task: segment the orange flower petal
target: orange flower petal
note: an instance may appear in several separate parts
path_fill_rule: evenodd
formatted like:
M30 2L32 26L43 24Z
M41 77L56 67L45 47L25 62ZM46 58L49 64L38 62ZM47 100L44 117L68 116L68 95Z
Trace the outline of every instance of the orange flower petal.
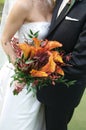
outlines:
M49 73L53 73L55 70L56 64L53 60L53 56L51 55L49 58L49 60L47 64L45 66L41 68L41 72L42 71Z
M64 76L64 72L61 67L57 66L56 67L56 72L61 75Z
M62 58L60 54L58 54L60 53L56 51L52 51L53 57L55 62L57 62L64 63Z
M62 44L56 41L48 41L48 42L45 47L46 48L49 50L51 50L55 48L62 47Z
M19 48L23 51L24 55L25 60L26 59L30 53L31 51L31 46L29 44L25 43L20 43L22 44L18 44Z
M30 58L33 58L36 53L37 49L33 46L31 46Z
M35 38L33 38L33 42L34 40L35 47L39 47L41 42L39 39Z
M36 70L32 69L34 70L31 70L30 74L31 72L31 76L36 77L47 77L49 75L45 72Z

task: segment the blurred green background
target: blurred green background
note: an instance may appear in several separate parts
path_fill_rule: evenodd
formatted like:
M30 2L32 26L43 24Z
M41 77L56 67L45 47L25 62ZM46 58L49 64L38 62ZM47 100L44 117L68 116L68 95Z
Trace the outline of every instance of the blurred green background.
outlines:
M81 101L79 105L75 110L75 112L71 121L69 124L69 129L67 130L86 130L86 89L85 91Z
M80 104L79 105L75 110L75 112L72 119L70 123L69 122L68 130L86 130L86 91L85 91ZM0 0L0 11L1 11L3 6L4 0ZM0 15L0 17L1 17L1 16Z
M0 0L0 22L1 20L2 10L3 8L4 0Z
M4 1L5 0L0 0L0 3L3 3Z

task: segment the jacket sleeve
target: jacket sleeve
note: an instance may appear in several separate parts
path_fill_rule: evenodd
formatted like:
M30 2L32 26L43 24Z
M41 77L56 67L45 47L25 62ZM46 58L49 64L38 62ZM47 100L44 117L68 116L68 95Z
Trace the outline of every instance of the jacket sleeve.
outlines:
M84 77L85 77L86 80L86 23L85 23L78 38L77 42L73 50L71 58L69 61L66 62L72 66L67 66L63 67L63 69L65 73L66 77L73 78L80 78L80 79Z

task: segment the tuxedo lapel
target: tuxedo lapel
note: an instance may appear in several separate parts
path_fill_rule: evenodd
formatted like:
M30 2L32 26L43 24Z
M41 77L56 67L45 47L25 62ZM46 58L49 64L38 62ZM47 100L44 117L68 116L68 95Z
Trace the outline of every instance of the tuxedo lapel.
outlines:
M71 0L72 2L71 3L67 3L66 5L58 17L59 18L55 18L57 17L57 13L58 12L60 6L60 3L59 5L57 9L57 11L56 9L57 12L55 12L55 14L53 18L52 16L53 21L52 19L51 25L48 36L58 25L59 25L67 14L73 6L74 5L76 0Z
M56 19L57 13L61 4L63 0L58 0L56 3L56 4L53 14L51 24L51 29L53 25L54 24Z
M69 6L69 7L66 13L67 14L75 3L76 2L79 0L71 0L68 2Z

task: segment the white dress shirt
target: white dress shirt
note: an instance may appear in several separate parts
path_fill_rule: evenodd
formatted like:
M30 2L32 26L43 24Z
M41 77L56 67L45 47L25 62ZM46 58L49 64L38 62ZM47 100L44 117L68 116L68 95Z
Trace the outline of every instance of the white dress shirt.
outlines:
M68 2L70 0L63 0L59 9L57 16L57 18L65 6Z

